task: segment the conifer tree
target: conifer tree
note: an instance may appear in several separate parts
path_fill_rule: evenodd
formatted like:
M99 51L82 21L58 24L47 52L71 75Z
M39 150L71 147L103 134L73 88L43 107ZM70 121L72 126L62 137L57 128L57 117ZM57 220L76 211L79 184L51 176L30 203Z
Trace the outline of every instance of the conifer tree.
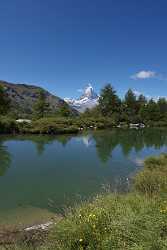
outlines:
M6 115L8 112L10 108L10 101L6 93L5 92L4 88L0 85L0 115Z
M120 111L121 102L119 98L116 93L116 92L110 84L108 84L101 90L101 94L99 100L99 109L102 115L105 116L109 116L115 113Z
M40 90L38 95L39 95L37 100L35 104L34 103L33 111L34 117L40 119L38 118L42 118L44 117L48 114L49 110L49 104L46 99L46 96L43 90Z

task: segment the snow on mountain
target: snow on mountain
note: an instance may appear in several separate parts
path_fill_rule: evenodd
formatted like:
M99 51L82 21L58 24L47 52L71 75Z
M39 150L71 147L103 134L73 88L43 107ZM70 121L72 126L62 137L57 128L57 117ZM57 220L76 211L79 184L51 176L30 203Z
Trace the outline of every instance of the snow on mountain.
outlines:
M99 96L96 94L91 84L88 84L85 88L83 92L83 93L80 98L76 99L65 98L64 100L72 107L76 109L77 111L82 112L83 112L88 108L90 109L96 106L98 103Z

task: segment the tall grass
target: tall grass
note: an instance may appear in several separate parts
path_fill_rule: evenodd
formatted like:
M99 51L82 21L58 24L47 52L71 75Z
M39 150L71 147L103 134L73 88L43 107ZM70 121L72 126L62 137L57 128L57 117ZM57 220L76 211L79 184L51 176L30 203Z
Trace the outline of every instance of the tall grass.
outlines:
M151 157L145 160L145 165L143 170L137 174L134 180L134 189L141 193L145 194L146 195L153 195L166 194L167 192L167 154L163 154L158 157Z
M111 249L146 250L150 250L167 249L167 155L164 154L159 157L152 157L146 160L144 169L134 177L133 191L125 195L118 195L109 193L104 195L97 196L91 203L84 203L79 207L75 208L72 212L67 214L65 218L56 225L52 230L50 234L50 239L52 243L50 247L53 249L92 249L107 250Z
M79 250L83 249L90 250L159 250L167 250L167 155L164 154L158 157L152 157L146 160L144 168L141 172L137 174L133 181L133 188L131 192L125 195L108 193L96 196L92 202L85 202L74 208L64 216L64 218L55 225L51 229L47 238L43 245L34 247L34 249L45 250ZM31 249L32 245L29 244L29 248L16 248L16 250L25 249Z

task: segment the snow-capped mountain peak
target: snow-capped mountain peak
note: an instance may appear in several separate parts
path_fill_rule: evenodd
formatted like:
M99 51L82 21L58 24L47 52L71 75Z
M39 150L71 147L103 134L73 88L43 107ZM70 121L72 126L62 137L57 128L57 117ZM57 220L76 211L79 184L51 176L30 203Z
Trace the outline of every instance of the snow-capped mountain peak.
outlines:
M91 84L87 84L89 85L86 85L85 90L84 88L83 95L78 99L82 99L86 97L90 99L93 99L98 98L98 95L95 93L93 88Z
M64 100L72 107L79 111L79 112L83 112L88 108L90 109L94 107L98 104L98 100L99 98L97 94L95 92L91 84L87 84L84 90L83 89L83 93L80 98L76 99L65 98Z

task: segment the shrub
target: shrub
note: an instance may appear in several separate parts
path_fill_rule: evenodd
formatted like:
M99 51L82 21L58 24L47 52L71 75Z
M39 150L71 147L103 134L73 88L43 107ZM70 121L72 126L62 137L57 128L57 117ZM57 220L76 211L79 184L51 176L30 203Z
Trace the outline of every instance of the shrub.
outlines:
M167 155L165 154L163 154L158 157L151 157L145 160L145 166L144 170L140 172L135 176L134 181L134 189L142 193L150 195L153 195L162 193L167 192Z
M158 194L167 191L167 175L163 175L161 171L157 170L154 170L154 171L146 169L136 175L138 176L135 177L134 186L135 190L145 194L152 195Z
M50 134L54 134L69 133L76 133L78 132L78 128L76 126L72 125L72 123L70 119L58 118L60 119L52 118L44 118L33 122L32 124L32 128L28 131L32 133Z
M18 132L19 128L18 129L18 125L15 120L5 117L0 117L0 133L13 133Z

